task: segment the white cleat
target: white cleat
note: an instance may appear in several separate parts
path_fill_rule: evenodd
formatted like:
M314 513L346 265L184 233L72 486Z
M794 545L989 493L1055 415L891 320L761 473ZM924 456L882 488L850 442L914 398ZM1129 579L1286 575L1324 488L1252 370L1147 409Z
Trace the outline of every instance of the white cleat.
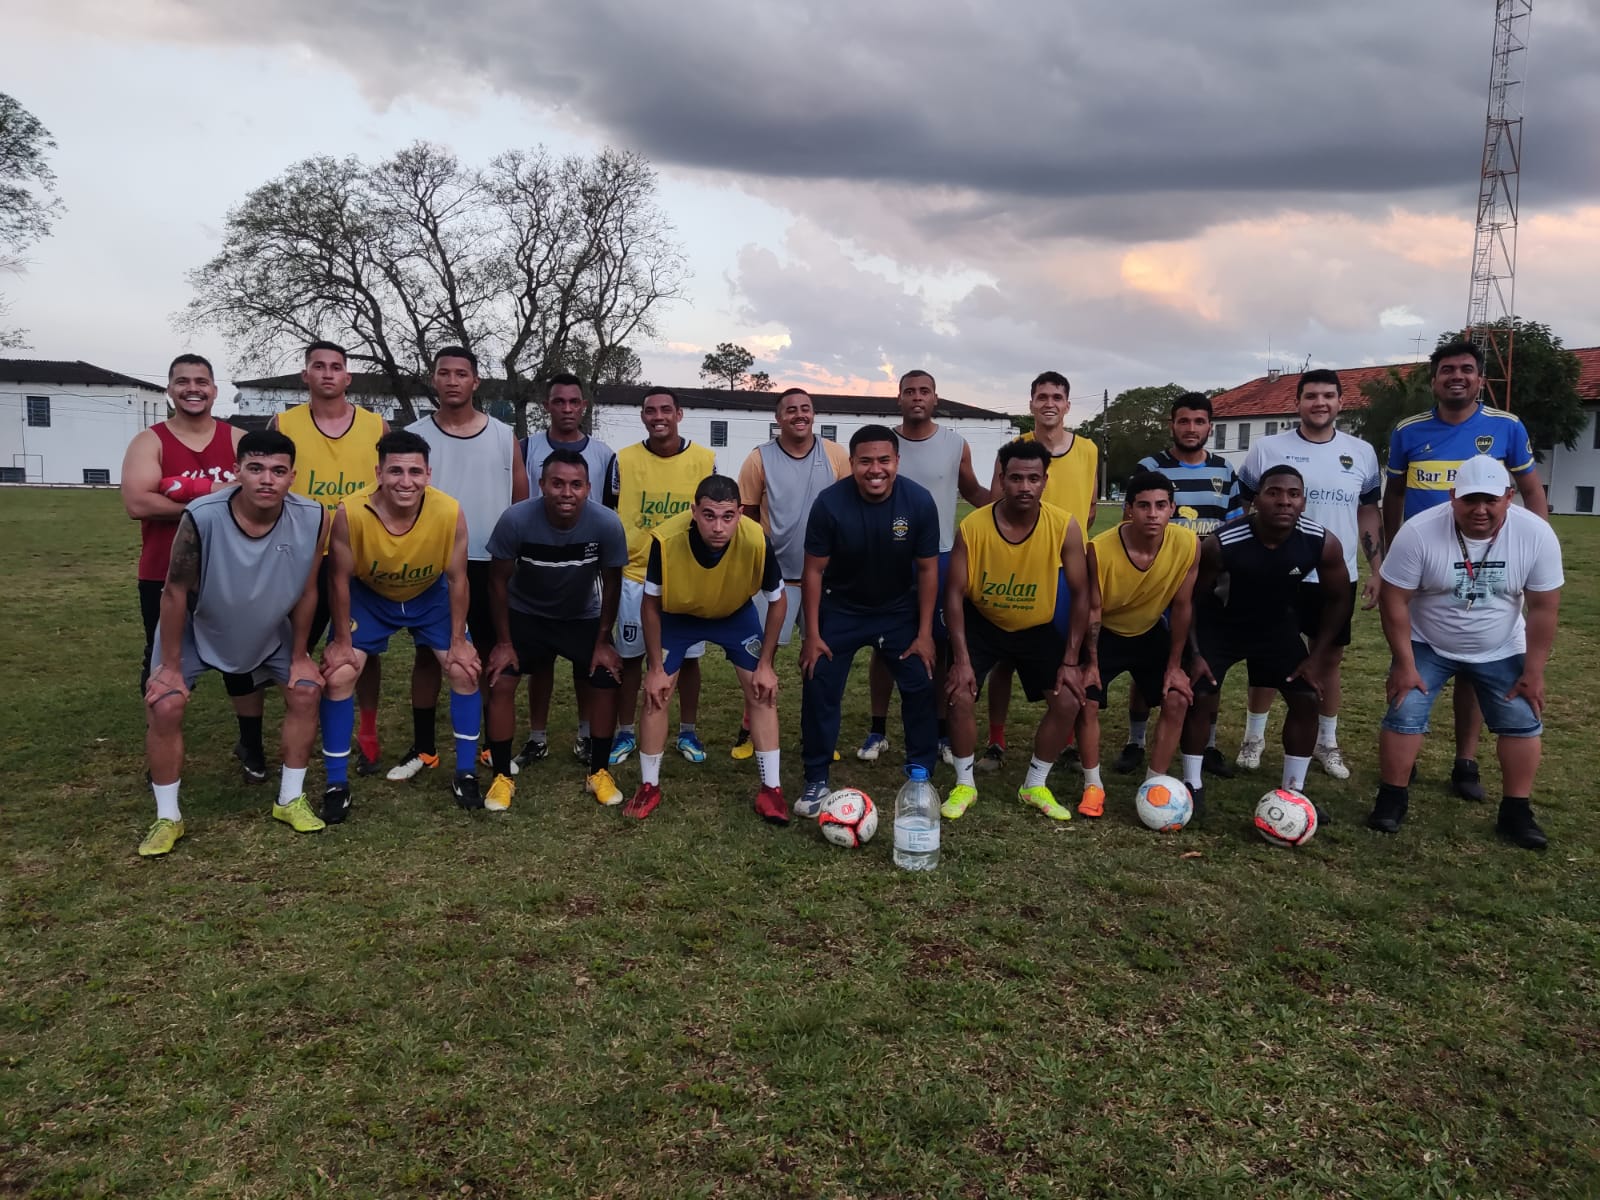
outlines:
M1336 746L1319 745L1315 747L1313 756L1331 778L1343 780L1350 778L1350 771L1343 759L1340 749Z
M1265 746L1265 739L1260 737L1246 737L1241 743L1235 764L1240 768L1250 770L1259 769Z

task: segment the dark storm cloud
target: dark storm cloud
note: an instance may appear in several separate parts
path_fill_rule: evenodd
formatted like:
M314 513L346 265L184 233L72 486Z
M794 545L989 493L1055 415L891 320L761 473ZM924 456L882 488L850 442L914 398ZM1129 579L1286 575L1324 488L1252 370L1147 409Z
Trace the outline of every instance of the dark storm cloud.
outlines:
M1025 0L999 5L889 0L756 6L726 0L545 2L424 0L357 7L288 0L265 0L228 17L216 34L329 47L377 91L405 92L445 67L481 72L501 87L563 108L613 141L639 149L659 162L785 179L830 179L973 190L993 197L1064 205L1061 225L1107 237L1174 236L1228 215L1336 196L1470 188L1482 135L1491 30L1490 10L1452 0L1361 0L1341 5L1290 5L1277 0L1216 0L1208 4L1129 0L1114 5ZM1550 0L1534 14L1529 144L1541 203L1561 203L1600 188L1600 91L1586 83L1600 36L1594 3ZM196 6L194 21L215 21Z

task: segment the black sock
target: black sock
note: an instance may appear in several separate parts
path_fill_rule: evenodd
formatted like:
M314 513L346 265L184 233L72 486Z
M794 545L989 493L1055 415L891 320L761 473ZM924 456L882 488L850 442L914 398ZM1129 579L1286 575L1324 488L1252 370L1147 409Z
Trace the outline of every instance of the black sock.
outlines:
M881 737L886 736L886 726L887 716L872 715L871 720L871 733Z
M1503 796L1501 804L1502 808L1516 808L1525 810L1531 813L1531 805L1529 797L1521 797Z
M422 707L413 706L413 746L417 751L431 755L437 754L436 743L436 706Z
M747 724L742 724L735 744L741 745L749 741L750 737L750 731Z
M1378 799L1380 803L1386 800L1392 801L1402 805L1408 805L1409 797L1409 788L1405 785L1398 786L1380 782L1378 792Z
M948 740L948 723L947 719L937 719L937 734L940 740Z
M600 735L592 732L590 739L589 775L609 768L609 757L614 743L614 735Z
M509 776L511 772L512 739L508 738L501 740L488 740L488 747L491 758L493 772L497 775L504 775Z
M246 749L253 751L259 755L264 755L263 732L263 717L237 716L239 739Z

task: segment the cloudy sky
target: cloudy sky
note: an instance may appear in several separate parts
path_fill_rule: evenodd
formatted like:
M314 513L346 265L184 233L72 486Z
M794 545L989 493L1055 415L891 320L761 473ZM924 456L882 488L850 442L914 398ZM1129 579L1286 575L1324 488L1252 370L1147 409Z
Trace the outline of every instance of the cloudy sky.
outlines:
M378 158L420 137L446 145L468 163L536 142L565 153L615 145L649 156L693 274L687 301L663 313L661 342L640 348L649 379L694 385L700 356L720 340L743 342L778 383L888 393L898 371L929 366L950 398L1017 409L1039 369L1066 371L1081 412L1103 391L1145 384L1232 385L1276 367L1401 361L1464 318L1492 31L1493 0L1354 0L1334 7L1265 0L974 3L969 0L797 0L778 6L719 0L388 0L384 3L260 0L246 6L198 0L0 0L8 49L4 87L51 128L66 217L31 253L27 275L0 282L38 357L76 358L156 377L181 343L170 318L189 298L183 275L214 252L225 212L255 186L314 153ZM1592 279L1600 261L1599 0L1538 0L1528 65L1517 308L1579 346L1600 343ZM228 361L228 347L200 337L192 347Z

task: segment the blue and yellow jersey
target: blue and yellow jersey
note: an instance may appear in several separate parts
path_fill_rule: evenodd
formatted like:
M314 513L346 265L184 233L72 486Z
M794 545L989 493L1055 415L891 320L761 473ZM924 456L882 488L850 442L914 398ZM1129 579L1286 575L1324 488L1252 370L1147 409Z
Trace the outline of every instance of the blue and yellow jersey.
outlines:
M387 528L367 497L361 495L344 503L353 562L352 578L385 598L399 602L413 599L445 577L454 551L460 508L454 498L430 486L426 490L412 526L399 534Z
M1460 424L1450 424L1440 419L1437 408L1399 422L1391 436L1387 468L1389 480L1402 480L1405 488L1405 520L1446 501L1457 471L1464 461L1481 453L1500 459L1513 476L1534 468L1535 460L1526 428L1515 415L1480 402L1474 412Z

